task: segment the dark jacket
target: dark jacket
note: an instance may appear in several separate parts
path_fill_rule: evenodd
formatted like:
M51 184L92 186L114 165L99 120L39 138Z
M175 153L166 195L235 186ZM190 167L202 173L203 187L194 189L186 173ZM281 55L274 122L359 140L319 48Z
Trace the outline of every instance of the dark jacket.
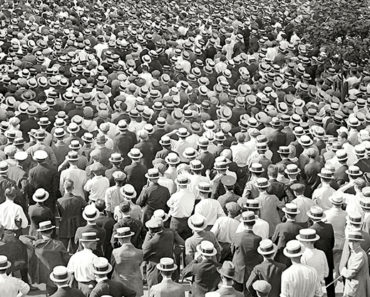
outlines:
M100 297L106 295L108 295L114 297L134 297L136 296L136 292L127 287L120 282L108 279L103 281L98 282L90 294L90 297Z
M85 297L85 296L79 289L67 287L60 287L62 288L58 288L56 292L52 295L49 297L72 297L70 296L77 297Z
M98 256L103 256L104 253L103 248L105 241L106 234L104 229L96 225L92 225L88 224L86 226L80 227L76 230L75 237L75 243L80 245L78 249L79 251L83 249L81 244L79 244L79 240L82 236L83 233L90 232L94 232L96 233L99 240L97 244L96 250L92 251Z
M30 206L28 212L31 223L29 231L29 235L34 236L38 235L37 234L37 230L39 227L39 223L42 222L47 221L51 221L54 225L55 221L55 217L52 213L49 207L36 203L38 204L32 205Z
M125 167L124 171L126 175L127 181L127 183L131 184L135 189L137 195L140 195L142 189L147 182L145 175L147 172L147 168L146 166L135 162Z
M310 228L316 230L316 234L320 236L319 240L315 242L315 248L321 250L325 253L328 263L329 269L333 269L334 267L333 254L333 249L335 241L333 226L331 224L322 222L321 221L313 224Z

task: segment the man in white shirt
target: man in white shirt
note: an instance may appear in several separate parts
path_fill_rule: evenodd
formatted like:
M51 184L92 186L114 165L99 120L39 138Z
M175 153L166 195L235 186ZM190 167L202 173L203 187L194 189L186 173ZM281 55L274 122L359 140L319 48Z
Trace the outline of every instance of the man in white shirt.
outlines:
M125 199L120 190L123 185L126 178L126 175L121 171L115 171L112 175L113 178L115 182L114 186L110 187L106 190L105 195L106 211L107 211L109 215L113 215L115 207L119 206L121 202L125 200Z
M191 236L191 231L187 223L188 218L190 217L194 208L195 200L195 196L188 188L189 182L190 184L189 178L185 175L177 175L176 181L178 189L176 193L172 194L170 198L167 203L170 209L169 214L171 218L170 228L178 232L178 233L182 238L186 238Z
M260 210L261 206L259 201L255 199L248 199L246 205L242 207L244 208L248 211L253 211L255 215L255 223L252 230L255 234L259 236L263 239L267 239L269 236L269 226L268 222L258 217ZM242 220L239 225L236 231L236 233L238 233L242 232L248 228L245 225Z
M80 239L81 245L83 246L83 250L75 253L70 259L67 268L73 275L71 282L72 284L73 278L78 282L78 288L88 297L95 285L95 279L93 263L99 258L92 251L97 249L96 248L98 240L96 232L87 232L82 234L82 236Z
M18 238L22 233L22 229L27 228L28 224L28 220L21 206L13 202L16 197L15 187L5 189L5 194L6 200L0 206L0 223L4 228L6 232L14 233Z
M247 166L248 159L250 155L251 155L253 151L252 149L248 149L246 145L244 143L245 139L245 135L244 134L240 132L235 135L236 139L238 143L236 145L232 145L230 148L232 152L233 162L235 162L236 163L238 167L243 167Z
M210 198L210 195L212 191L210 183L200 182L197 187L201 201L195 206L194 214L199 214L206 218L207 225L207 230L210 230L218 218L225 215L221 205L217 200Z
M235 202L228 202L225 206L227 212L227 216L219 217L216 221L211 230L215 234L216 238L219 243L221 247L221 257L220 262L222 262L226 259L232 259L231 248L230 250L231 245L234 241L237 229L239 225L239 221L235 219L239 214L241 209L239 205Z
M94 176L85 183L84 190L88 192L89 192L89 200L94 202L98 199L100 199L105 196L106 191L109 187L109 179L102 175L104 173L104 169L105 169L103 165L99 163L94 163L96 164L92 164L90 168Z
M313 200L308 198L303 195L305 188L304 184L296 183L290 186L290 187L296 197L292 202L292 203L296 204L298 209L300 212L296 217L296 222L299 223L307 223L308 219L307 213L314 204Z
M315 268L319 279L321 283L324 283L324 279L328 276L329 272L328 263L324 252L315 248L314 244L320 237L316 234L316 230L312 229L301 229L297 238L304 247L304 251L301 258L301 263Z
M321 179L321 185L316 189L314 191L312 195L312 199L314 203L321 207L324 211L330 209L332 205L329 199L332 195L336 192L334 188L332 188L330 184L333 178L333 175L331 171L325 168L322 168L320 173L318 175Z
M64 184L65 180L69 179L73 181L74 183L74 190L73 194L84 198L85 197L84 186L86 184L87 178L86 171L83 170L78 168L77 165L79 157L77 152L75 151L70 151L67 156L66 158L69 164L69 168L66 169L61 172L60 179L60 189L59 189L62 195L64 195L65 191L64 190Z
M0 297L19 297L26 296L30 289L29 285L20 279L10 276L12 275L7 275L7 270L11 267L11 263L8 260L6 256L2 255L0 255Z

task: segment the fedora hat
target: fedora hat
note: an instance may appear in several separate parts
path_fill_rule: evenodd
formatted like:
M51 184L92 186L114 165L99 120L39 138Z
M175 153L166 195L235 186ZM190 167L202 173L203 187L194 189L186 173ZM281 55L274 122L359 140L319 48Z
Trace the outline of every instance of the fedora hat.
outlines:
M291 214L296 215L300 213L300 212L296 204L292 203L288 203L285 205L286 206L282 208L283 212L288 213L286 214Z
M55 227L52 223L51 221L44 221L39 223L39 229L37 229L38 232L42 232L50 230L55 229Z
M128 157L134 160L140 159L144 156L143 155L140 150L136 148L132 148L128 154Z
M45 201L49 198L49 194L45 189L41 188L40 188L36 190L33 195L32 198L35 202L39 202L40 203Z
M156 266L156 268L160 271L175 271L177 269L177 265L175 264L173 259L171 258L163 257L165 258L161 258L159 263Z
M216 255L217 254L217 250L215 248L213 243L205 240L201 242L196 248L199 253L205 256L207 256L211 257Z
M98 239L97 234L96 232L84 232L83 234L82 232L81 238L78 240L81 242L95 242L99 241L99 237Z
M116 232L117 232L114 236L114 238L121 238L132 237L135 233L130 230L130 227L120 227L122 228L118 228Z
M0 255L0 269L1 271L3 270L7 270L10 266L11 268L11 263L6 256L2 255Z
M107 259L103 257L100 257L96 259L95 260L93 263L93 270L94 274L103 274L103 275L107 274L112 271L112 266L108 261Z
M124 186L120 188L120 192L124 197L128 199L132 199L136 198L137 194L134 187L130 184L125 184Z
M297 240L307 242L311 242L316 241L320 239L320 236L316 234L316 230L314 229L301 229L300 231L299 229L299 233L296 237Z
M307 216L313 220L316 221L324 220L325 216L324 212L322 208L318 206L312 206L308 212L307 211Z
M303 250L302 246L299 241L295 240L290 240L286 245L286 246L283 251L284 255L289 258L293 258L301 256L303 254Z
M277 246L269 239L264 239L260 241L259 246L257 249L258 253L262 255L269 255L274 254L277 250Z
M217 269L218 272L223 276L228 278L233 279L235 275L235 268L234 264L230 261L224 261L221 268Z
M99 212L97 208L92 204L87 206L86 206L83 212L83 218L87 221L94 221L99 216Z
M188 218L188 224L189 228L195 231L199 231L204 230L207 226L206 218L201 215L197 214L195 214Z
M50 274L50 278L53 282L58 283L63 283L69 280L71 275L67 268L64 266L55 266Z

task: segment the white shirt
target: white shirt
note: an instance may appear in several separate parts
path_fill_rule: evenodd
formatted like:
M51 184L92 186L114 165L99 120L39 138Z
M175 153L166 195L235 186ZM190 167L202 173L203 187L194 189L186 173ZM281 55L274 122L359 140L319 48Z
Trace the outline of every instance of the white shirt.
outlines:
M74 273L74 276L77 282L88 282L94 280L95 280L93 265L94 261L98 258L92 251L88 249L83 250L75 253L70 259L67 268L70 271Z
M266 221L261 219L257 217L254 225L252 230L253 232L254 233L259 236L263 239L268 239L269 235L269 225ZM241 222L238 227L236 231L236 233L238 233L242 232L247 229L243 222Z
M62 171L60 177L60 191L63 196L65 192L64 189L64 182L67 178L68 179L72 180L74 185L73 194L77 196L84 197L85 197L84 188L84 186L87 180L87 176L85 171L76 167L77 166L70 166L70 167Z
M28 225L28 220L22 208L22 207L17 204L16 204L11 200L7 199L1 204L0 205L0 223L5 229L12 230L18 230L19 228L15 223L15 219L21 219L21 228L26 228Z
M303 264L299 264L293 263L293 265L291 266L282 273L281 284L281 292L280 297L319 297L323 296L322 290L319 279L317 273L315 269L309 266Z
M20 292L22 296L27 294L29 292L30 288L28 284L24 282L20 279L4 274L0 274L0 297L17 297Z
M243 167L247 166L248 159L251 154L252 154L253 150L252 148L248 147L245 144L239 143L235 145L232 145L230 148L232 152L233 163L234 162L236 163L238 167Z
M300 223L304 223L308 221L308 217L307 213L314 204L313 200L310 199L301 195L302 196L297 196L296 199L293 200L292 203L296 204L298 209L300 212L296 217L296 222Z
M225 214L219 202L216 200L209 198L208 199L204 199L202 200L196 205L194 213L199 214L205 217L206 219L207 225L214 225L218 217L225 216Z
M330 223L333 227L335 240L335 244L333 250L342 250L344 245L345 237L345 232L347 212L343 210L340 208L332 207L332 208L326 211L325 212L325 216L326 222Z
M315 189L312 195L312 200L325 211L326 210L330 209L332 206L332 204L329 199L336 191L336 190L332 188L329 184L325 183L323 183L319 188Z
M301 258L301 263L309 266L315 268L316 271L318 275L319 280L322 281L328 276L329 272L329 270L327 260L324 252L315 248L305 248L304 252Z
M89 192L89 199L93 201L95 201L98 199L103 199L107 190L109 187L109 179L103 176L94 176L93 178L87 181L84 187L85 191Z
M233 218L232 218L225 216L226 217L221 217L217 219L211 230L215 235L218 242L226 243L230 243L234 242L235 237L237 229L239 225L239 221Z
M111 187L110 187L106 190L105 195L106 210L111 212L112 213L113 213L116 206L120 206L118 205L125 200L124 196L121 194L120 189L121 188L116 185Z
M211 183L208 177L200 175L195 174L189 176L190 182L190 183L188 186L189 190L196 196L194 197L198 197L199 192L197 189L198 184L201 182Z
M186 189L180 189L180 190L173 194L171 196L167 203L170 209L169 213L172 217L181 218L186 218L190 217L194 208L195 200L195 196L190 190Z

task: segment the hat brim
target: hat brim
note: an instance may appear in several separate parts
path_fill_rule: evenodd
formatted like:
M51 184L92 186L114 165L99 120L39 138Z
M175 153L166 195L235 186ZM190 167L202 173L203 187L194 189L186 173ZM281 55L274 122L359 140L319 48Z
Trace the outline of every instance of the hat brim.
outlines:
M56 283L58 283L65 282L69 280L71 276L70 272L67 273L68 276L66 278L62 279L56 279L54 276L53 271L49 276L52 281Z
M83 217L86 221L92 221L97 219L99 215L99 214L97 211L94 217L92 218L87 217L85 213L84 214L84 211L82 215Z
M211 253L206 253L202 252L202 251L200 247L200 246L199 244L196 248L197 252L203 255L211 257L216 255L217 254L217 250L214 248L213 247L213 252Z
M32 197L33 201L36 202L40 203L44 202L49 198L49 194L47 194L45 198L41 199L37 199L36 197Z
M294 172L290 172L286 169L285 168L284 172L289 175L290 173L290 175L294 174L298 174L302 171L299 169L298 170Z
M140 159L144 156L143 155L141 152L140 155L136 156L131 155L133 154L128 153L128 157L134 160Z
M274 243L273 245L273 250L266 252L268 251L262 251L260 247L257 248L257 252L262 255L269 255L273 254L277 252L277 247Z
M158 224L154 225L151 223L154 223L150 220L146 222L145 225L147 228L151 228L151 229L155 228L159 228L163 226L161 225L156 225Z
M359 173L355 174L348 173L350 172L347 170L344 172L348 175L353 176L363 176L363 172L360 171Z
M324 212L323 214L320 218L318 217L313 216L309 211L305 214L307 214L307 216L313 220L321 221L321 220L325 219L326 216Z
M177 270L177 266L178 267L175 263L173 268L167 268L165 269L161 267L160 263L159 262L156 266L156 268L160 271L173 271Z
M51 230L56 228L56 226L53 226L53 225L49 227L44 229L39 229L41 228L37 229L37 232L41 232Z
M114 160L111 158L109 158L109 162L114 163L119 163L123 161L125 159L123 158L119 159L121 160Z
M198 227L194 226L192 222L191 223L191 218L188 219L188 224L189 228L195 231L201 231L207 228L207 225L205 221L204 224L200 227Z
M316 174L321 178L329 179L333 179L334 177L333 176L329 177L328 176L324 176L320 173Z
M108 263L108 269L104 271L98 271L94 269L93 268L93 273L96 274L102 275L110 273L112 270L112 265Z
M296 214L296 215L300 213L300 210L296 209L298 210L295 212L287 210L286 207L283 207L282 209L284 213L291 214Z
M7 265L5 267L1 267L0 270L1 271L6 270L11 267L11 262L9 261L7 261Z
M116 234L115 233L114 238L120 239L118 238L123 238L132 237L135 233L134 232L130 232L130 234L124 235L120 235Z
M315 238L307 239L303 238L298 234L296 237L296 238L298 241L307 242L311 242L318 241L320 238L320 236L316 234Z
M286 257L291 258L295 258L301 256L303 253L302 248L301 251L298 253L290 253L285 249L287 248L284 248L283 253Z

